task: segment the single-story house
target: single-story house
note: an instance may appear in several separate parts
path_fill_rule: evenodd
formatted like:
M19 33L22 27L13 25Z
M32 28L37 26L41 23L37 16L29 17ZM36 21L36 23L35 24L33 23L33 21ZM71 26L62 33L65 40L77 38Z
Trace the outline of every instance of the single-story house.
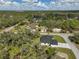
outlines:
M43 35L42 37L41 35L40 42L42 43L52 45L58 45L58 42L55 40L54 39L52 35Z
M47 32L48 28L44 26L40 26L40 32Z
M55 29L52 29L52 31L58 33L62 31L62 29L57 28L53 28Z
M36 23L31 23L33 24L29 24L27 27L27 29L31 30L31 32L35 32L38 31L39 27Z

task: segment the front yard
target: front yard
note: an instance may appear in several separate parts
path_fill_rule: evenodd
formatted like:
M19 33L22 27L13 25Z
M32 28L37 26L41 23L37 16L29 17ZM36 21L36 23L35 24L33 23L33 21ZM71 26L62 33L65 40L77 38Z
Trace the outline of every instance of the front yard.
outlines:
M60 55L62 55L61 57L68 57L68 59L76 59L75 55L73 53L70 49L64 48L51 48L52 50L53 52L53 50L57 52L55 54L57 55L60 51ZM57 58L56 59L61 59L55 56L53 56ZM47 47L47 49L49 48L51 47ZM50 51L50 53L51 53L51 52ZM63 55L62 54L63 52ZM64 55L65 53L65 56ZM66 59L67 58L65 58L65 59Z
M55 34L54 39L61 43L67 43L63 40L65 39L57 35L56 36Z
M73 53L70 49L62 48L57 48L57 51L59 51L67 54L68 55L68 59L76 59L75 55Z

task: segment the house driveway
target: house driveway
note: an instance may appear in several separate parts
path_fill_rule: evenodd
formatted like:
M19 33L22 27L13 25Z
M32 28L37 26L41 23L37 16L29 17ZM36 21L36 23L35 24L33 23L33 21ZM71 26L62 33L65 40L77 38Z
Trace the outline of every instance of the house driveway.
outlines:
M66 43L58 43L58 45L52 45L49 47L55 47L66 48L71 49L69 45ZM50 44L41 43L41 45L44 45L49 46Z

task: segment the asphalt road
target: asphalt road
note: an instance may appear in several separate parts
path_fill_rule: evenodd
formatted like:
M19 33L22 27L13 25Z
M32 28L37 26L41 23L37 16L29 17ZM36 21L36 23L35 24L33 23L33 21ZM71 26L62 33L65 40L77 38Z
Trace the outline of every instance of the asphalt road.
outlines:
M62 33L56 34L58 33L48 33L50 34L46 33L39 33L42 35L58 35L64 38L64 39L69 45L71 49L76 57L76 59L79 59L79 51L75 45L68 39L68 37L74 35L72 34L68 34Z

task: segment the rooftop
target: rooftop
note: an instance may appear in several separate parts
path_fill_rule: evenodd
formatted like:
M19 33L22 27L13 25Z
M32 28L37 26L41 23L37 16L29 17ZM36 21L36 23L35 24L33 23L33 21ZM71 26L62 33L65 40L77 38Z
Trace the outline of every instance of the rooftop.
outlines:
M40 39L41 43L46 43L50 44L57 45L58 42L55 40L54 39L52 35L43 35L43 37L42 35Z

